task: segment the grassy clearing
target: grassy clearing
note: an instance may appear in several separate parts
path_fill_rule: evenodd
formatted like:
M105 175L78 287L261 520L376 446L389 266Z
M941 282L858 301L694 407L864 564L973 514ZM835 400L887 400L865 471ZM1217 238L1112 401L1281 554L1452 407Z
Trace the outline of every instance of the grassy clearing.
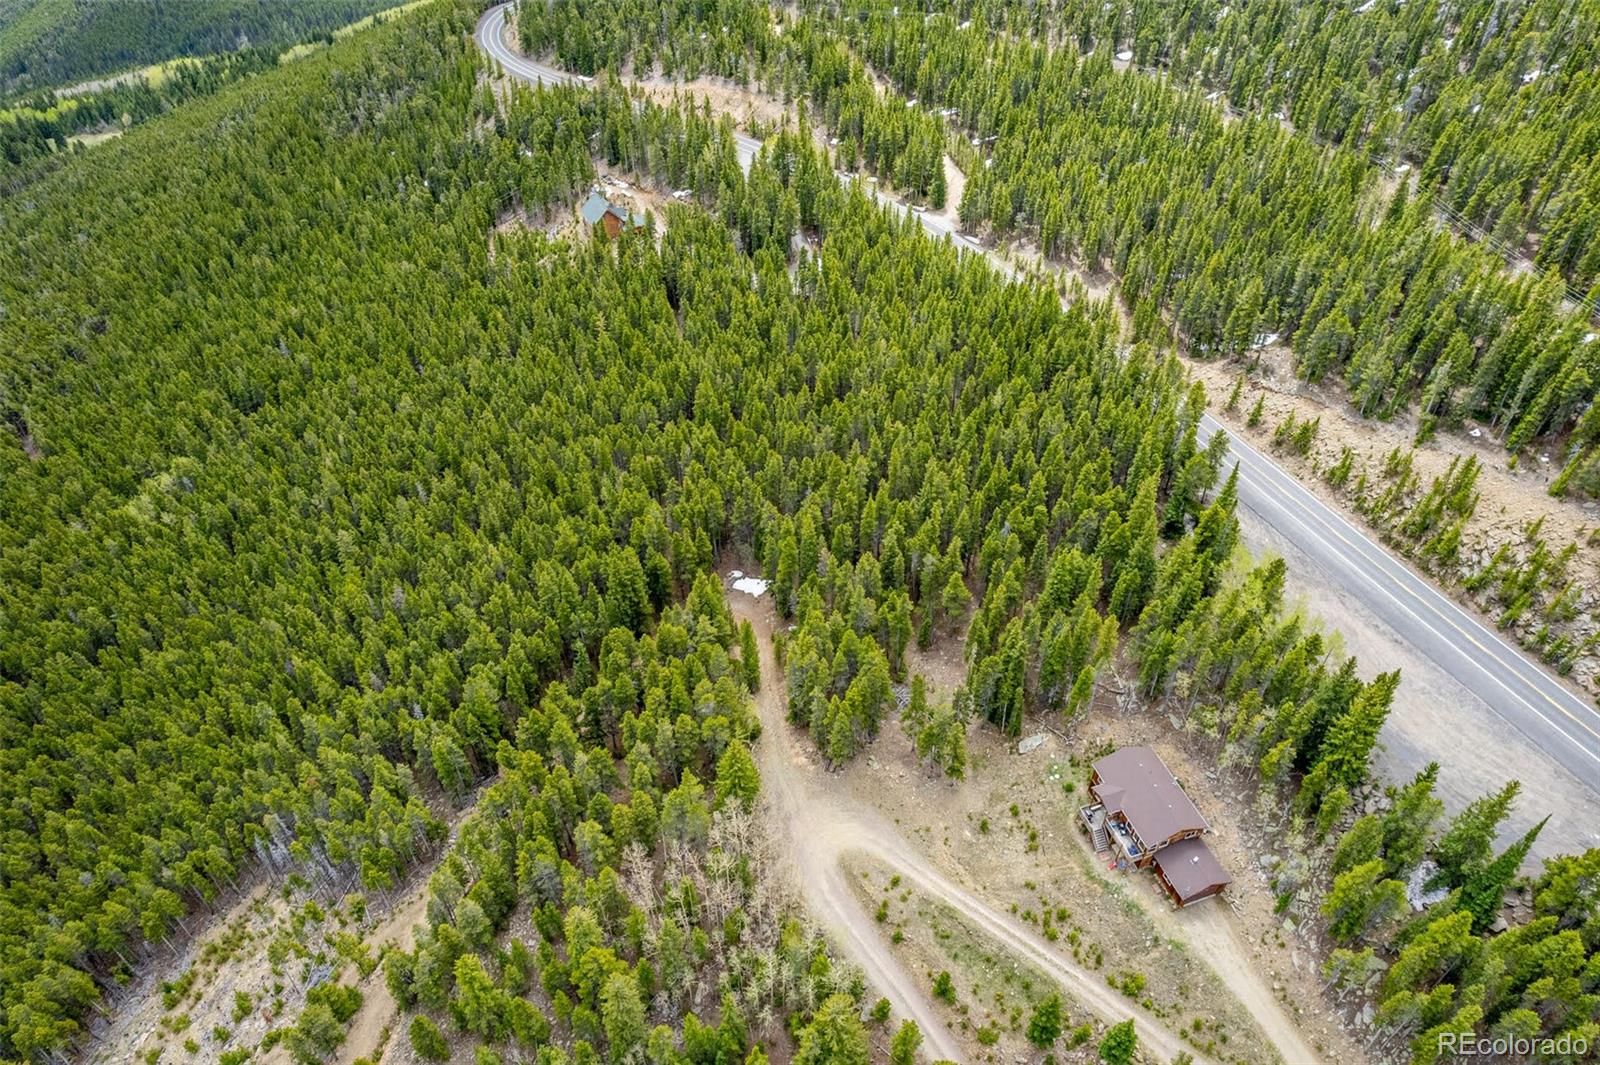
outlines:
M335 38L342 38L369 27L379 21L385 20L417 8L432 1L430 0L410 0L410 2L386 9L332 31Z

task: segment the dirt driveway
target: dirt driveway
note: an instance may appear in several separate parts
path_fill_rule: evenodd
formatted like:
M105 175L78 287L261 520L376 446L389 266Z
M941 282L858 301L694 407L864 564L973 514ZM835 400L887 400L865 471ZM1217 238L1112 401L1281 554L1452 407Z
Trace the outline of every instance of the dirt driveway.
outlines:
M971 1059L934 1007L926 987L903 971L876 925L855 899L842 865L844 857L856 851L889 863L927 894L952 907L986 935L1056 980L1065 992L1110 1025L1133 1017L1141 1043L1165 1060L1195 1049L1107 984L1103 977L1078 966L1024 925L983 902L935 868L875 811L847 805L827 784L827 774L814 764L788 724L771 642L775 619L770 599L730 593L730 607L736 618L749 620L759 637L762 685L756 700L764 731L757 751L766 806L779 838L787 841L801 891L816 917L877 990L923 1029L930 1057L958 1061ZM1288 1062L1315 1062L1316 1057L1295 1034L1290 1046L1269 1031Z

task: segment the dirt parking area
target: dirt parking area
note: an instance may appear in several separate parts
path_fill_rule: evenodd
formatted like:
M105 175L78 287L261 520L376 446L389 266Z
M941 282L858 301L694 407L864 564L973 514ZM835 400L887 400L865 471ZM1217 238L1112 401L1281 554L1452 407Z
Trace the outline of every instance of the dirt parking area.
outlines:
M705 77L682 81L653 73L648 77L632 79L629 84L636 87L657 104L669 105L687 98L697 104L708 101L714 114L729 114L741 128L748 130L756 126L775 127L792 114L782 103L763 93L725 79Z

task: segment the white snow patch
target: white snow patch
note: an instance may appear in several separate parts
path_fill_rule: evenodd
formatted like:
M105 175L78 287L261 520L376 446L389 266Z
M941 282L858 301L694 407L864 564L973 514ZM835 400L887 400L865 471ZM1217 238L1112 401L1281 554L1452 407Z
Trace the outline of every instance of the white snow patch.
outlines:
M741 592L758 598L767 591L770 585L769 581L760 578L740 576L732 581L732 588L736 591Z
M1432 904L1441 901L1449 895L1449 889L1442 887L1425 889L1426 882L1438 872L1438 865L1430 859L1426 859L1413 871L1406 884L1406 895L1413 910L1419 911Z

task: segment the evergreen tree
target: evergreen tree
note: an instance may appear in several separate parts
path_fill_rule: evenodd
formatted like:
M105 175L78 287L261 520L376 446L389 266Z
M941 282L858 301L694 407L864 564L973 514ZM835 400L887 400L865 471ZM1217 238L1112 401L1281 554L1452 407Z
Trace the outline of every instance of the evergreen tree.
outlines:
M730 798L747 810L752 809L759 790L759 774L749 750L742 740L737 737L730 741L717 763L715 789L719 802L727 802Z
M1382 819L1383 855L1388 877L1405 878L1420 863L1432 838L1434 826L1443 813L1444 804L1432 794L1439 771L1438 763L1429 763L1411 782L1397 792L1391 792L1392 806Z
M1343 943L1366 934L1385 923L1405 904L1404 885L1398 881L1384 878L1384 862L1375 860L1354 867L1336 877L1321 908L1323 915L1329 918L1328 932L1335 939Z
M1472 916L1473 930L1480 933L1487 930L1493 923L1503 901L1504 894L1518 874L1520 867L1532 845L1547 821L1548 817L1535 825L1516 842L1479 872L1473 874L1462 889L1461 907Z
M752 694L760 690L760 668L758 647L753 628L748 620L743 620L740 626L740 657L746 687Z
M1471 876L1488 863L1496 833L1511 807L1520 789L1520 782L1512 779L1497 793L1483 797L1469 804L1451 822L1449 827L1432 848L1440 869L1430 883L1434 886L1443 885L1452 888L1463 886Z
M906 1019L902 1024L891 1041L890 1050L890 1065L915 1065L917 1054L923 1042L923 1037L915 1020Z
M631 1059L636 1049L644 1040L647 1029L647 1020L644 1006L640 999L637 981L632 974L624 971L615 973L608 978L604 986L601 1004L601 1015L612 1062L620 1064Z
M1049 1050L1060 1036L1062 1029L1062 1005L1059 995L1052 994L1036 1003L1027 1026L1026 1035L1030 1043L1042 1050Z
M409 1032L412 1047L419 1057L427 1061L442 1062L449 1059L449 1046L439 1028L426 1015L416 1014L411 1020Z
M858 1017L855 1002L846 995L834 994L821 1004L809 1024L800 1033L794 1061L797 1065L867 1065L870 1059L868 1036Z
M1138 1049L1137 1038L1131 1018L1111 1027L1098 1046L1098 1058L1107 1065L1129 1065L1134 1059Z

